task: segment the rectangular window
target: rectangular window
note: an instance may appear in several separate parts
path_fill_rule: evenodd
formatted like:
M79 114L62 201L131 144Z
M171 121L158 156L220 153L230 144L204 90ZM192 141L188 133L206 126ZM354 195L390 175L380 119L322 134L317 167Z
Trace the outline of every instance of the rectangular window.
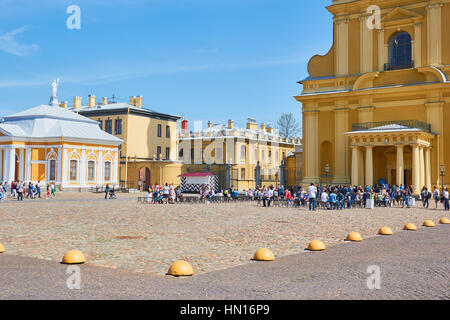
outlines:
M157 126L157 137L162 137L162 126L163 125L159 124Z
M159 160L161 157L162 150L161 146L157 146L157 159Z
M166 147L166 150L165 159L168 160L170 159L170 148L168 147Z
M115 134L118 135L122 134L122 119L116 119L115 122Z
M110 134L112 134L112 120L105 120L105 131Z
M95 161L88 161L88 181L94 181L95 179Z
M56 179L56 160L50 160L50 165L49 180L51 181L55 181Z
M245 174L245 168L241 168L241 180L245 180L246 179Z
M104 165L104 180L106 181L110 181L111 179L111 162L105 162Z
M166 126L166 138L170 138L170 126Z
M69 172L70 180L72 181L76 181L77 179L77 171L78 161L76 160L70 160L70 170L69 168L70 174Z
M103 130L103 121L99 119L99 121L98 119L100 129Z

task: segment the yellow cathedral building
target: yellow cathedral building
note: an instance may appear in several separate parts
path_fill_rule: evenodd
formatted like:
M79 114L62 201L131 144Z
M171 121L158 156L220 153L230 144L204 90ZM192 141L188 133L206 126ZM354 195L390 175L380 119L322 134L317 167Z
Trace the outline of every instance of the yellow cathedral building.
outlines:
M400 185L412 185L415 195L424 187L440 186L446 169L450 173L450 126L445 124L450 118L450 0L335 0L326 8L333 16L334 43L327 54L313 56L308 63L308 77L300 82L303 86L302 93L294 98L302 103L303 123L303 183L323 183L326 179L334 184L371 185L383 182ZM444 186L449 181L445 177Z
M42 185L53 184L61 190L83 191L96 186L103 186L107 184L114 186L118 185L119 152L117 147L124 141L101 130L97 122L66 109L60 108L56 95L57 82L53 81L53 94L49 105L42 105L4 117L0 121L0 180L9 184L13 181L36 182L40 181Z

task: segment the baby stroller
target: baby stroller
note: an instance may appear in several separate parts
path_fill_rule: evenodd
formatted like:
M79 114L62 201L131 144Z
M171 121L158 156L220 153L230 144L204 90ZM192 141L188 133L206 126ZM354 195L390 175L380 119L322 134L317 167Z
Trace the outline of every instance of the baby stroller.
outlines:
M116 194L115 196L115 191L114 189L110 189L109 194L109 199L117 199Z

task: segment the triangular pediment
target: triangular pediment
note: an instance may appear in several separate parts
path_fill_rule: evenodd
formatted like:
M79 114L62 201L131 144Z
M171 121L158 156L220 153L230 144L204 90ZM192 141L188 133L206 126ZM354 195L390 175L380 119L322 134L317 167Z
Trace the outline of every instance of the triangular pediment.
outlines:
M403 8L397 7L390 12L381 19L383 23L396 21L405 20L419 20L423 18L423 15L420 14L414 11L405 9Z

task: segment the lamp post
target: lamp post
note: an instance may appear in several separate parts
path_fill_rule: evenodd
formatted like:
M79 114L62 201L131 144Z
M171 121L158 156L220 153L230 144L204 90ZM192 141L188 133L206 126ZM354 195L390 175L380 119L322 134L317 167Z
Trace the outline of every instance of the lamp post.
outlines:
M330 168L329 164L326 164L324 169L325 169L326 185L327 187L328 183L328 178L330 170Z
M441 185L441 194L444 190L444 182L445 170L445 166L443 165L441 165L440 168Z

